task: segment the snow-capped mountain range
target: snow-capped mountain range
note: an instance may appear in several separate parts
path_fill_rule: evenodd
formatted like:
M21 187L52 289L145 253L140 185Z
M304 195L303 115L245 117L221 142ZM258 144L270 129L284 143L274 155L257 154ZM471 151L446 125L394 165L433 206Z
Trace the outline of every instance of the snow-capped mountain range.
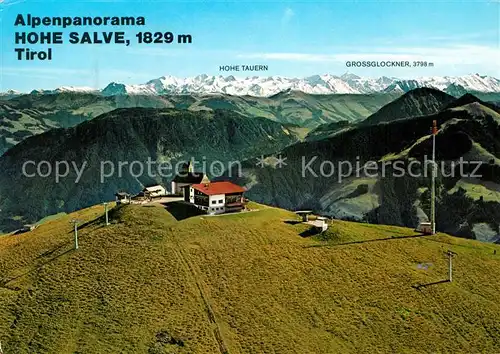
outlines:
M143 84L132 85L113 82L109 84L102 90L96 90L91 88L66 86L53 90L35 90L34 92L43 93L74 92L93 92L102 94L107 96L128 94L133 95L192 94L219 94L261 96L271 96L280 92L288 90L300 91L311 94L356 94L382 92L398 92L403 93L419 87L430 87L451 93L459 91L468 92L500 92L500 80L494 77L475 74L454 77L448 76L440 77L436 76L413 79L400 79L393 77L367 78L360 77L351 73L347 73L341 76L337 76L329 74L311 76L303 78L291 78L279 76L272 76L268 77L258 76L239 78L232 76L210 76L205 74L186 78L179 78L171 76L165 76L151 80Z

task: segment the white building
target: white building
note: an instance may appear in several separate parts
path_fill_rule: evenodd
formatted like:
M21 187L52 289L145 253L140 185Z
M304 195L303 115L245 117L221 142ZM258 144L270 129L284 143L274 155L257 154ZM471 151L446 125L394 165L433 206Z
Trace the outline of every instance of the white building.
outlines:
M154 185L144 188L143 191L144 195L152 198L165 196L167 195L167 191L166 188L161 185Z
M209 214L219 214L228 212L241 211L244 207L244 199L243 194L246 190L242 187L227 181L223 181L219 182L215 182L196 184L191 185L189 189L189 201L200 209L205 211Z
M420 232L424 234L428 235L432 234L432 223L430 222L420 222L416 229L415 230L416 232Z
M307 221L306 223L312 226L319 232L323 232L327 230L328 228L327 218L319 216L316 219L316 220Z
M119 192L115 194L117 204L130 204L131 202L131 196L129 193L123 192Z

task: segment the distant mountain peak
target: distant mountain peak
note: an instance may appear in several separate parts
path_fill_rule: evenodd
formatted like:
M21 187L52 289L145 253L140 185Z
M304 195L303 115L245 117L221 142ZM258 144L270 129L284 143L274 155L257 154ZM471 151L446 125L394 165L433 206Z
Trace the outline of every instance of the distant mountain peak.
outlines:
M445 92L456 97L459 97L467 93L467 90L463 86L458 84L452 83L445 89Z
M0 97L4 97L2 98L8 97L6 98L18 96L22 94L21 92L16 90L10 89L4 92L0 92Z
M112 95L118 95L127 94L127 89L125 84L118 83L114 82L110 82L102 91L102 94L111 96Z
M361 79L361 77L354 74L350 72L347 72L340 76L341 79L346 80L356 80Z
M340 76L329 74L313 75L302 78L278 76L254 76L242 78L231 75L227 76L202 74L192 77L180 78L169 75L150 80L143 84L127 84L112 82L102 90L96 91L92 88L62 87L56 90L40 90L39 93L52 93L62 91L66 92L71 91L100 92L104 95L124 94L137 95L166 95L189 94L212 94L216 93L240 96L263 96L268 97L286 90L299 91L311 94L361 94L382 92L397 93L403 94L412 90L423 87L428 87L447 92L457 97L468 92L500 92L500 80L493 77L474 74L454 77L446 76L425 77L413 79L403 79L385 76L374 78L361 77L349 71Z

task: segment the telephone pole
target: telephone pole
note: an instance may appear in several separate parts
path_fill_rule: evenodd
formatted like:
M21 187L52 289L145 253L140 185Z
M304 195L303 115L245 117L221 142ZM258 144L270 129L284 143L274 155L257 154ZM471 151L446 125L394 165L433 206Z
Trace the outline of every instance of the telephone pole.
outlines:
M450 250L448 250L447 253L449 260L449 274L448 281L451 282L452 282L452 259L456 254L456 253Z
M105 208L105 212L106 226L110 225L109 221L108 212L108 204L109 203L105 202L103 204Z
M436 193L435 188L435 180L437 172L435 157L436 151L436 143L437 125L437 121L433 119L432 134L432 166L431 189L431 222L432 232L433 236L436 233L435 206Z
M75 219L70 222L73 223L74 227L74 244L75 250L78 250L79 246L78 245L78 224L80 221Z

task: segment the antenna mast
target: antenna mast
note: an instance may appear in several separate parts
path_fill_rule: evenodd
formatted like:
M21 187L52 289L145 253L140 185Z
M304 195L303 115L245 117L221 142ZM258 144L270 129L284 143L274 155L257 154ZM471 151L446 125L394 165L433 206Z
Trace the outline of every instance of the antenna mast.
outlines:
M449 276L448 281L451 282L452 282L452 259L456 254L456 253L450 250L448 250L447 253L449 260Z
M79 246L78 245L78 223L81 221L79 220L74 219L70 222L74 224L74 244L75 250L78 250Z
M437 172L435 157L436 151L436 143L437 125L437 121L433 119L432 134L432 166L431 189L431 220L432 234L434 235L436 232L436 222L435 201L436 197L435 184L435 180Z
M105 208L105 214L106 226L110 225L109 221L108 212L108 204L109 203L105 202L103 204Z

